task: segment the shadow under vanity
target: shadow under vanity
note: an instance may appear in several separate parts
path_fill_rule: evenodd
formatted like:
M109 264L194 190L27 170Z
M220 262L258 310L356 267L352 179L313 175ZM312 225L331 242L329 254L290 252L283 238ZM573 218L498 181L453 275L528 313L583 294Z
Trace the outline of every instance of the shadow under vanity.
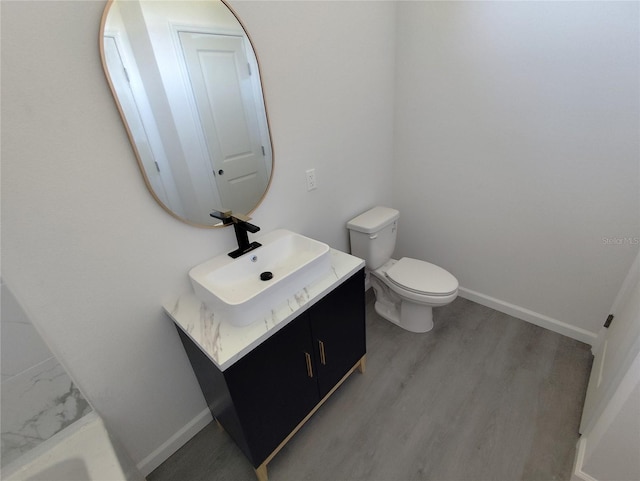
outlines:
M364 373L366 355L364 285L364 263L362 259L331 249L331 267L328 273L304 288L248 326L236 327L208 307L191 292L165 305L165 309L174 322L210 410L219 425L230 435L252 464L260 481L267 481L267 464L346 379L357 369Z

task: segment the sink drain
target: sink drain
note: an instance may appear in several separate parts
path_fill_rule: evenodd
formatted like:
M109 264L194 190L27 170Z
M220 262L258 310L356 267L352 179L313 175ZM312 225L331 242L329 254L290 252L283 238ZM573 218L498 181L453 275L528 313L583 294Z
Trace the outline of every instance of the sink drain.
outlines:
M260 279L263 281L267 281L272 279L273 277L273 273L269 271L265 271L260 274Z

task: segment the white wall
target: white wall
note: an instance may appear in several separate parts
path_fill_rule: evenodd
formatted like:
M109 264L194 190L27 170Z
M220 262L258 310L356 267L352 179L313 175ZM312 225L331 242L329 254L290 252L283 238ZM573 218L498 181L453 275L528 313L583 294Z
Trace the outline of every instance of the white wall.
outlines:
M391 203L394 64L395 6L388 2L302 2L248 1L240 0L231 4L248 31L258 56L272 131L276 174L266 199L253 215L267 219L273 227L293 227L346 252L349 248L346 221L373 205ZM316 167L317 190L306 192L305 170Z
M402 2L398 4L397 71L394 180L394 204L401 212L397 255L423 258L447 268L459 279L464 295L588 342L594 339L638 249L639 137L639 23L637 2ZM602 240L616 238L608 244Z
M2 275L33 315L32 319L88 398L146 473L177 445L155 450L207 408L174 329L160 308L164 298L189 289L187 271L191 266L233 247L234 237L232 230L202 230L180 223L164 212L147 192L102 71L98 51L98 31L104 2L2 2ZM375 203L391 203L394 7L386 3L342 3L240 2L234 5L253 39L261 65L274 142L275 174L270 193L254 214L254 221L265 231L285 226L347 250L346 220ZM316 167L319 189L306 192L304 171Z
M43 341L20 304L5 283L0 278L0 296L2 300L0 324L0 356L0 364L1 382L4 388L4 383L40 364L55 357Z

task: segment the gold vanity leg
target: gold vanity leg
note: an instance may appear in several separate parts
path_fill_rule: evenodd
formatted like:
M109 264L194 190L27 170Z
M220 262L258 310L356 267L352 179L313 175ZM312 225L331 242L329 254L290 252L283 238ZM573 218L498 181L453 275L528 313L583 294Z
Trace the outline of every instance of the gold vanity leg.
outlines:
M220 423L217 418L214 418L218 428L222 431L224 431L224 428Z
M255 469L255 471L258 481L268 481L267 467L267 463L262 463L259 467Z
M360 373L364 374L366 369L366 353L360 360L358 365L358 369Z

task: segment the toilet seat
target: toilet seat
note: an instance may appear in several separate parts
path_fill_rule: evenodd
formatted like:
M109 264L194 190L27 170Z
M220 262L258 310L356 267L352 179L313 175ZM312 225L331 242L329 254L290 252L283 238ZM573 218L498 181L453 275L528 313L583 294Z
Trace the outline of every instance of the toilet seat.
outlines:
M391 267L385 273L388 280L400 288L419 295L434 296L449 296L457 292L458 286L458 282L456 278L443 268L427 262L406 257L399 260Z

